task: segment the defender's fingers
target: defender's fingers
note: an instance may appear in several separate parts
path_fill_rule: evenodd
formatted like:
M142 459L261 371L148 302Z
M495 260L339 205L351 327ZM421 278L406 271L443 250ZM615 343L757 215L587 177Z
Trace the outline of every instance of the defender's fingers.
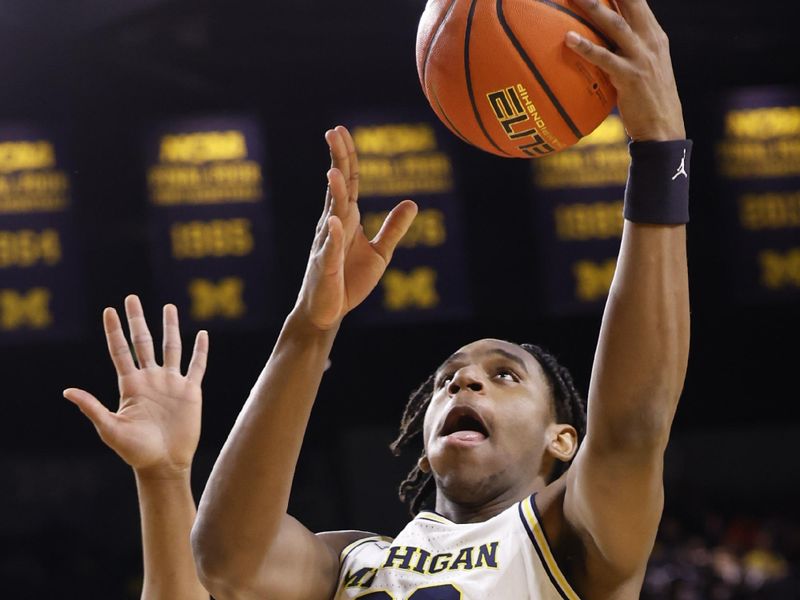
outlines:
M360 171L356 146L353 137L347 128L343 126L336 127L345 143L349 155L350 167L350 174L348 184L349 192L351 201L358 201Z
M338 272L343 268L344 260L344 235L343 226L340 219L335 216L330 216L328 226L328 235L323 245L320 260L322 274L327 276L332 275Z
M332 196L332 203L331 214L336 216L344 222L350 211L350 205L346 181L344 174L338 169L332 168L327 175Z
M328 223L331 215L332 205L330 205L326 213L322 215L322 222L320 227L317 231L312 246L312 254L319 251L323 246L329 234Z
M70 388L63 391L63 396L78 407L81 411L93 424L99 433L108 429L112 422L113 418L112 413L95 397L91 394L83 390L74 388Z
M635 49L638 42L638 38L625 18L599 0L576 0L577 4L586 11L592 22L599 30L601 34L628 54Z
M180 372L181 361L182 345L179 324L178 311L176 306L172 304L168 304L163 307L163 339L162 343L163 357L163 364L165 368Z
M319 233L326 225L329 214L332 196L329 184L326 189L325 198L323 209L322 213L316 227L316 232ZM328 130L325 134L326 143L327 142L328 136L333 130Z
M127 339L125 337L119 317L115 309L109 307L104 310L103 315L103 321L107 344L110 356L117 372L118 376L124 376L134 372L136 368Z
M187 372L187 379L199 385L201 384L206 370L209 345L208 331L202 330L196 336L192 357Z
M125 300L125 306L131 341L134 347L140 368L145 368L152 367L156 365L153 340L145 319L143 310L140 299L135 295L129 295Z
M332 196L329 185L326 188L324 205L323 210L317 223L315 231L318 233L323 229L326 223L329 213L331 204Z
M350 177L351 166L350 163L350 156L342 134L338 127L325 136L329 145L331 156L331 168L339 169L343 173L346 182Z
M417 214L418 208L416 204L410 200L404 200L391 211L385 220L380 230L371 243L373 247L384 259L388 264L397 245L408 230Z
M589 62L597 66L611 76L624 76L630 68L625 60L607 49L597 45L573 31L569 31L566 36L565 42L568 47Z

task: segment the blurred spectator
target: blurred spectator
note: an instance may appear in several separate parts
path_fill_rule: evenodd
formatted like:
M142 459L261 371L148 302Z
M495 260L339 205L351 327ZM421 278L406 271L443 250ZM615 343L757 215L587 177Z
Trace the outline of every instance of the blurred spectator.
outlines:
M760 520L736 518L726 520L718 515L708 515L699 526L693 527L690 519L681 520L671 516L664 518L648 569L641 598L646 600L800 600L800 557L798 553L799 525L791 520L768 519Z

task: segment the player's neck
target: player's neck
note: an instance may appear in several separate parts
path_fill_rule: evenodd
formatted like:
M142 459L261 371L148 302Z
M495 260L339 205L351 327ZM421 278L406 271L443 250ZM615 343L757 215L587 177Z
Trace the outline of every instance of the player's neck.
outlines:
M455 523L474 523L483 522L494 517L532 494L545 488L547 483L541 478L537 477L535 481L527 485L517 487L503 491L496 496L480 503L462 503L449 497L441 490L437 490L436 499L436 512Z

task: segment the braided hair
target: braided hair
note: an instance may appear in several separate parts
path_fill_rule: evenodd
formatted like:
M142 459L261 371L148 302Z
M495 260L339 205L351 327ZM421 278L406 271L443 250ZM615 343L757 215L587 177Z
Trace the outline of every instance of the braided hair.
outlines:
M570 424L576 429L579 445L583 440L586 430L586 403L575 387L571 374L554 356L539 346L531 344L519 345L535 358L544 372L551 391L557 422ZM395 456L399 456L406 445L416 436L422 433L425 414L433 396L435 375L431 374L410 396L401 420L398 436L389 447ZM417 463L400 485L399 496L401 501L408 504L412 517L421 511L423 503L436 491L435 482L431 473L424 473ZM553 481L562 475L570 464L557 461L548 481ZM424 457L424 448L420 457Z

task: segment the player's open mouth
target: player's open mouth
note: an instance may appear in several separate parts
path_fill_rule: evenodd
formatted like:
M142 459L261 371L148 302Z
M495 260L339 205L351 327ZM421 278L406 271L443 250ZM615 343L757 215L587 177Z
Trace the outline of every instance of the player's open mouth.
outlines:
M447 416L439 433L440 437L447 437L453 440L462 442L473 443L481 442L487 439L490 435L488 428L479 413L471 407L462 405L454 407Z

